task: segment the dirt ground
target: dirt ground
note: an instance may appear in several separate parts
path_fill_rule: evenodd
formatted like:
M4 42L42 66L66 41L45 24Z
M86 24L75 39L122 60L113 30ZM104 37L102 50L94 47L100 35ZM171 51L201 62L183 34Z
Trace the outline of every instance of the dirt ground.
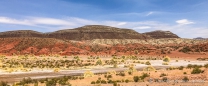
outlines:
M133 76L140 76L145 71L142 71L134 72L133 75L130 75L126 74L126 76L119 76L113 75L111 80L117 80L128 79L132 82L125 83L127 82L123 82L117 83L121 86L207 86L208 84L208 73L207 69L202 68L202 70L205 70L205 72L201 74L191 74L191 69L177 70L170 70L166 71L162 70L158 70L156 73L155 71L149 72L145 72L150 74L150 77L149 77L145 79L147 81L143 82L134 82L133 80ZM73 85L71 86L81 86L85 85L86 86L96 86L99 84L94 85L89 83L92 81L96 81L99 77L102 79L107 80L104 77L104 75L94 75L96 76L91 77L81 80L72 80L69 82ZM148 82L148 80L155 79L162 79L162 77L160 77L161 73L167 74L168 75L164 77L166 77L170 80L166 82L161 81L157 82ZM189 82L183 82L183 80L182 80L185 76L189 78ZM113 84L101 84L101 86L113 86ZM187 72L187 74L182 74L185 72Z
M184 76L188 77L190 80L191 81L186 83L182 82L177 82L179 83L171 82L170 83L164 82L151 82L153 83L147 82L133 82L133 76L140 76L145 71L139 71L132 74L134 75L130 75L126 73L124 77L120 76L113 75L113 76L112 80L116 80L129 79L131 82L126 83L124 82L117 83L121 86L207 86L208 84L208 69L202 68L205 72L200 74L191 74L192 69L188 69L184 68L183 70L158 70L149 72L145 72L151 74L149 75L151 76L146 79L155 78L159 79L163 78L159 76L163 73L167 74L166 78L173 80L181 80ZM0 75L0 81L5 81L10 82L12 83L20 80L24 77L46 76L55 76L60 75L64 76L65 74L50 72L42 72L40 73L36 73L18 74L14 74ZM183 62L181 64L189 63L188 62L189 60L191 65L192 63L192 61L197 61L196 58L203 57L208 57L207 55L197 55L185 54L176 52L174 56L174 53L173 52L170 56L173 62L174 61L179 59L179 62ZM107 80L106 77L105 79L103 74L101 75L97 75L80 80L72 80L68 81L73 85L71 86L97 86L97 83L96 85L92 84L89 84L93 81L96 81L100 76L102 80L103 79ZM102 60L103 59L110 59L113 57L109 56L100 56ZM101 84L101 86L113 86L113 84ZM80 59L85 59L90 56L78 56L82 58ZM203 82L193 82L193 80L203 80ZM40 83L39 86L44 86L44 85ZM178 56L179 54L180 58L174 57L177 56ZM153 64L155 63L153 62L149 61ZM185 71L188 74L184 74ZM146 54L145 56L147 56ZM78 75L80 75L79 73ZM32 84L31 86L33 86Z

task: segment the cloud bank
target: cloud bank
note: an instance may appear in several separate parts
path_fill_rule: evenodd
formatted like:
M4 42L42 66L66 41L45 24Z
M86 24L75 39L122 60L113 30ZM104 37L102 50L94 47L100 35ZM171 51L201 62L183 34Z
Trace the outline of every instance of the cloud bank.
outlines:
M180 19L182 20L178 20L175 22L181 25L194 24L194 22L192 22L186 19Z

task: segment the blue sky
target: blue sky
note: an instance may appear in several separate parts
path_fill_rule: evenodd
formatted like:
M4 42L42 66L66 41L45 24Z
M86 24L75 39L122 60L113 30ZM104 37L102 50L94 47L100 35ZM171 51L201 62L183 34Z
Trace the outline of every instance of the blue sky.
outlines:
M69 29L86 25L106 25L116 27L133 29L140 33L152 31L157 30L165 30L170 31L178 35L183 38L187 38L204 37L208 38L208 8L207 3L208 5L208 0L0 0L0 32L4 31L19 30L33 30L41 32L50 32L63 29Z

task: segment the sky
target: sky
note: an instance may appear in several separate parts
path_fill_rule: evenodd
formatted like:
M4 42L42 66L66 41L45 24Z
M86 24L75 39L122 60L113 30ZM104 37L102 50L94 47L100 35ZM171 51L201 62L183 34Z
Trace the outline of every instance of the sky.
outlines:
M115 27L132 29L140 33L148 32L158 30L170 31L174 33L183 38L192 38L201 37L208 38L208 8L207 3L208 5L208 0L0 0L0 32L16 30L33 30L41 32L49 32L66 29L71 29L82 26L87 25L105 25Z

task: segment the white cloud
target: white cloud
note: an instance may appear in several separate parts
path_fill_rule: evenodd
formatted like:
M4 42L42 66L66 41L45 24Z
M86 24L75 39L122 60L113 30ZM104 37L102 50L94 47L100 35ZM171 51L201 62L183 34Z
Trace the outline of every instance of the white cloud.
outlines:
M180 19L182 20L178 20L175 22L181 25L192 24L194 24L194 22L192 22L186 19Z
M146 16L152 15L154 12L148 12L150 13L146 14Z
M128 23L124 22L122 22L118 23L119 26L126 25Z
M132 12L128 13L122 13L114 14L112 15L119 16L144 16L144 13L141 13Z
M50 18L36 17L31 17L24 19L17 19L6 17L0 17L0 23L11 24L26 25L30 26L41 25L76 25L72 22L71 22L64 20L60 19Z
M6 17L0 17L0 23L10 24L14 24L25 25L34 25L32 23L28 22L28 20L23 19L25 20L19 20Z
M134 29L150 29L152 27L148 26L141 26L137 27L132 28Z
M28 19L29 21L27 22L30 22L37 25L37 24L48 25L76 25L74 23L64 20L60 19L48 18L34 17L30 19Z
M67 21L72 21L74 23L83 25L88 24L96 24L98 22L94 21L85 19L74 17L69 17L68 16Z

